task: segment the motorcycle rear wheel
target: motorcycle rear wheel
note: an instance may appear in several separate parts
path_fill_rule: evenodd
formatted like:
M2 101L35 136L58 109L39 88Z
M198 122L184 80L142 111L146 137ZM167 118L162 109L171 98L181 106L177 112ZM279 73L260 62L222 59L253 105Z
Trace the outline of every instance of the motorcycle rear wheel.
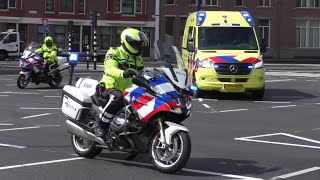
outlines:
M20 74L20 75L17 80L17 84L18 88L22 89L26 88L29 82L29 77L27 80L26 77L24 74Z
M97 143L90 141L88 141L74 135L71 135L71 138L72 146L75 152L81 157L90 158L90 159L95 157L96 156L100 154L103 149L99 147L95 146L97 145Z
M163 173L173 174L182 169L186 164L189 159L191 151L191 141L188 133L183 131L179 131L173 135L171 140L172 144L167 147L163 148L161 143L160 140L160 135L159 133L155 134L151 140L150 147L150 154L154 167L159 171Z
M54 88L58 87L61 83L62 82L62 78L59 74L59 77L55 77L54 79L54 77L50 78L48 83L49 83L50 86Z

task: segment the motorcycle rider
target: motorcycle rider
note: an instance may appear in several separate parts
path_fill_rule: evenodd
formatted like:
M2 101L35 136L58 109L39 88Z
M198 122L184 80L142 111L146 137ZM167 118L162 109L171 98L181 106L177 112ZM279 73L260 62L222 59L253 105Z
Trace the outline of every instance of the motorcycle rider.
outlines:
M109 106L107 107L102 119L97 120L94 130L95 134L100 137L104 137L105 131L103 130L108 128L109 124L116 113L124 106L122 94L126 88L132 84L131 79L133 75L140 71L144 68L142 57L142 49L144 42L148 40L144 33L136 29L128 28L123 30L121 34L121 45L118 47L111 47L106 54L104 62L104 73L100 83L105 86L105 90L103 94L108 95L112 99Z
M44 71L47 72L49 72L49 66L53 67L51 68L55 68L58 66L57 63L57 55L58 49L56 45L54 44L53 43L53 38L49 36L48 36L44 38L44 43L41 48L38 49L33 52L41 55L41 56L45 61L46 62Z

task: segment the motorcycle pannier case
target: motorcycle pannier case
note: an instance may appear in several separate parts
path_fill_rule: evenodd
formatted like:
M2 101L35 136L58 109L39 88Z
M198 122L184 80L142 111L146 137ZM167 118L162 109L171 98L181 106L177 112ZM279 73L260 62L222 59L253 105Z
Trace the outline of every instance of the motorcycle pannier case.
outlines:
M62 112L69 117L74 120L81 120L86 118L87 117L92 105L92 101L88 94L82 90L78 88L73 86L65 85L63 89L62 100Z

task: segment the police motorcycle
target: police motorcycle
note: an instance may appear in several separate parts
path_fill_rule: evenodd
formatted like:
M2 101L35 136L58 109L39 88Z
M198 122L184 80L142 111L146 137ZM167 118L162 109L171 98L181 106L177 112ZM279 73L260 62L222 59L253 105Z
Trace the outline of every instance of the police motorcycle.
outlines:
M42 44L34 42L31 42L24 50L22 55L20 59L20 66L22 70L20 71L19 76L17 80L17 86L21 89L22 89L26 88L29 83L32 82L36 84L37 85L40 83L48 83L52 88L58 87L61 83L63 78L68 72L69 67L70 67L69 63L67 63L67 58L58 56L58 66L54 65L54 64L49 66L49 71L44 73L43 71L45 67L45 62L43 58L39 55L35 53L34 52L34 51L42 46ZM39 72L39 74L36 73Z
M102 98L101 95L104 90L97 80L86 78L81 78L76 82L75 86L65 85L63 89L62 100L62 112L67 116L66 125L66 129L71 135L71 143L74 150L80 157L93 158L100 154L103 149L114 151L120 151L130 153L127 159L131 160L138 154L145 154L150 156L155 169L163 173L174 173L182 169L186 164L189 159L191 151L191 141L189 135L189 130L180 123L191 115L193 88L189 85L186 71L174 67L169 63L160 69L144 70L136 75L132 79L133 85L127 88L123 94L124 103L125 105L110 122L104 138L96 136L93 130L94 123L98 117L103 120L103 114L113 98L110 94L108 98ZM176 47L173 47L180 58L182 60Z

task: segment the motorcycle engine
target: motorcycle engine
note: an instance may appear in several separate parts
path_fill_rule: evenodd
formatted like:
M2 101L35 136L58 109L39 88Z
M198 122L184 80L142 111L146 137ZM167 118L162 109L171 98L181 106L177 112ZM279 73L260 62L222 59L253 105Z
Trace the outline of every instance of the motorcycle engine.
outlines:
M135 120L134 116L129 115L129 117L127 121L126 121L124 112L122 112L113 118L110 124L110 128L117 134L119 134L126 131L126 133L131 132L137 132L141 127L138 122L138 121Z

